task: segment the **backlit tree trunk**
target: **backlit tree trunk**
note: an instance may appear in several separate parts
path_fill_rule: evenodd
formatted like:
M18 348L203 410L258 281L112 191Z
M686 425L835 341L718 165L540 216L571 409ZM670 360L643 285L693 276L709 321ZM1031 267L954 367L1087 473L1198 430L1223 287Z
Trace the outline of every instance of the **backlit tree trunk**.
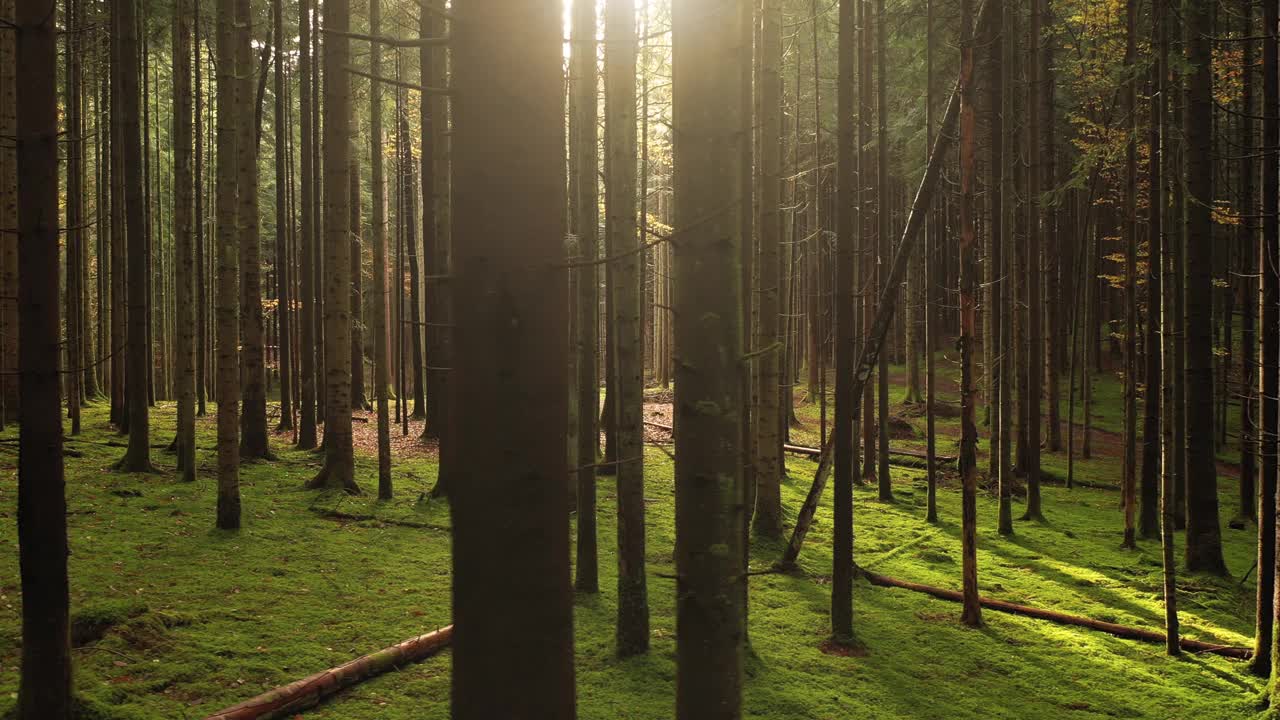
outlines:
M238 347L239 343L239 314L238 275L236 153L239 134L237 124L243 120L237 100L240 83L236 76L235 48L236 40L235 0L219 0L217 8L217 133L216 156L217 168L216 197L217 228L216 249L217 282L216 305L216 372L218 485L217 502L217 526L224 531L240 527L239 464L239 415L240 385Z
M470 0L455 7L451 41L455 131L452 138L453 228L460 241L455 252L456 363L450 382L452 397L467 400L454 406L457 460L450 483L453 530L453 604L455 625L452 684L452 716L458 720L502 718L569 720L575 716L566 451L568 312L564 243L566 200L562 64L562 19L560 3L537 0ZM503 452L494 452L489 437L505 437Z
M195 481L195 449L195 337L196 305L194 291L195 260L193 242L195 231L193 213L194 196L198 192L191 162L193 148L192 125L192 14L189 0L178 0L174 18L173 65L174 141L175 169L174 218L175 288L177 388L177 464L183 480Z
M675 0L672 11L674 129L681 140L674 148L675 227L689 229L674 249L674 332L678 358L675 375L677 629L676 716L681 720L735 720L741 716L744 595L742 432L738 414L746 399L742 397L743 349L740 237L741 224L735 205L741 201L741 117L742 20L744 14L735 0Z

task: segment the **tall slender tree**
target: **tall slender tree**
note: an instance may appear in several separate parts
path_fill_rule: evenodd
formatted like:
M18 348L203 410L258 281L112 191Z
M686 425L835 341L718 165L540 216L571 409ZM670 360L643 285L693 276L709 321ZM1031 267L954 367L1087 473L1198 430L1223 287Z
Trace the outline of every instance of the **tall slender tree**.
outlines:
M324 336L325 401L324 466L308 485L312 488L331 488L357 494L361 491L355 480L351 404L351 297L350 228L351 80L347 69L350 59L350 0L330 0L325 4L324 25L331 32L323 42L323 82L324 104L323 132L324 160L323 171L325 259Z
M237 100L241 85L237 78L236 47L236 0L218 0L216 45L217 61L216 217L217 221L216 256L216 340L217 460L218 467L217 526L224 531L240 527L239 467L240 463L239 426L240 379L239 374L239 318L237 222L237 145L241 136L237 124L244 121Z
M835 466L833 492L834 500L833 554L831 614L832 641L847 646L855 641L852 603L853 565L853 488L856 470L855 424L857 405L854 379L857 306L855 302L856 266L855 198L856 192L854 89L856 18L854 0L842 0L839 10L837 107L838 119L836 242L835 412L833 434Z
M1273 594L1279 567L1277 505L1280 501L1277 485L1278 457L1280 434L1280 335L1273 331L1280 323L1280 118L1268 111L1262 123L1262 135L1261 232L1258 261L1260 276L1259 313L1260 327L1272 330L1260 333L1259 416L1259 504L1258 508L1259 554L1259 612L1271 611L1270 646L1258 643L1251 666L1257 675L1274 674L1274 668L1280 665L1280 633L1275 632L1280 605ZM1280 102L1280 43L1274 35L1280 19L1276 3L1262 3L1264 37L1262 57L1262 107L1275 108ZM1272 683L1271 703L1274 708L1280 700L1280 683ZM1268 582L1272 592L1266 592Z
M251 0L236 0L237 64L237 79L241 83L238 97L240 117L237 126L239 134L237 145L238 173L238 235L240 251L240 352L242 393L240 453L242 459L264 459L270 456L266 414L265 326L262 298L261 243L258 191L259 185L257 124L254 120L261 106L257 103L252 46L255 26Z
M599 590L596 500L596 464L599 454L599 272L596 262L599 252L598 70L596 6L588 0L574 0L572 21L571 92L573 96L574 126L571 160L576 178L575 225L581 265L577 270L574 304L577 339L577 389L578 444L576 476L577 533L575 587L580 592L594 593Z
M316 275L314 246L318 242L314 208L317 203L315 196L315 168L313 162L313 148L315 137L312 109L313 78L312 65L312 0L299 0L299 39L300 191L301 210L299 227L300 275L300 406L297 446L301 449L315 449L317 442L317 405L316 330L318 323L315 282Z
M272 0L273 24L273 43L275 47L274 86L275 175L276 293L277 338L279 373L280 419L276 431L293 430L293 388L294 360L292 350L292 297L289 279L292 273L288 245L290 219L288 201L289 182L288 175L288 139L285 72L285 66L288 55L285 44L283 0Z
M387 263L386 258L386 186L384 170L384 142L382 118L382 82L374 78L370 83L370 146L372 197L372 223L371 232L374 288L373 309L374 389L376 409L378 468L378 498L384 500L391 499L393 490L391 467L390 426L388 393L390 388L389 360ZM370 34L376 37L381 33L381 0L369 0ZM375 42L371 46L370 71L375 78L382 77L383 46Z
M782 61L782 13L780 0L764 0L761 16L760 76L758 80L760 100L759 155L760 193L757 224L759 237L758 330L761 355L757 358L759 403L755 423L756 499L753 520L755 532L768 537L778 537L782 532L781 481L784 472L782 430L787 419L782 408L782 377L780 372L784 337L782 330L780 294L782 283L781 241L782 227L780 218L782 139L781 134L782 88L780 65Z
M960 143L959 147L961 187L959 254L960 290L961 422L960 469L962 480L962 528L963 624L977 627L983 625L977 578L976 533L977 459L976 395L973 379L973 359L977 337L976 256L977 245L976 188L977 115L975 104L975 59L972 0L961 0L960 11Z
M1186 464L1187 570L1224 575L1228 572L1222 550L1215 447L1214 443L1213 270L1214 246L1212 212L1213 202L1212 117L1213 111L1211 42L1205 31L1212 27L1209 6L1189 1L1183 7L1184 52L1187 69L1183 125L1185 188L1185 309Z
M22 586L22 653L15 719L20 720L71 720L72 699L67 530L60 378L58 198L58 138L56 18L53 0L22 1L17 4L15 61L21 69L16 90L18 262L18 295L23 311L20 316L19 380L22 399L19 414L18 512L19 569ZM132 22L133 0L124 0L112 6L122 22Z
M192 165L193 140L192 33L190 0L180 0L175 8L173 47L173 84L175 178L174 206L175 300L177 383L177 433L176 444L178 469L185 481L195 481L195 413L196 409L195 344L196 304L194 281L195 270L194 239L194 197L198 191Z
M676 366L675 383L677 626L676 716L682 720L735 720L741 716L743 672L744 525L741 423L738 414L742 406L743 343L739 216L741 159L741 70L743 58L741 3L734 0L675 0L672 9L673 122L681 141L674 146L675 227L686 228L674 249L674 336L682 360Z
M636 168L636 73L637 41L635 0L608 0L605 13L606 121L607 170L606 199L610 251L617 259L611 264L610 285L614 330L612 334L615 385L613 391L618 464L616 468L618 506L618 586L617 653L623 657L643 653L649 646L648 604L645 574L643 376L641 248L637 235Z
M1128 548L1136 547L1137 463L1137 385L1139 380L1137 370L1137 215L1137 74L1136 70L1137 22L1137 0L1126 0L1126 37L1125 66L1129 75L1123 92L1126 122L1125 129L1126 137L1123 233L1125 241L1125 355L1124 400L1124 462L1122 491L1124 511L1124 535L1122 546Z
M1025 374L1026 392L1020 396L1026 402L1021 414L1025 427L1025 443L1021 443L1020 452L1025 461L1027 501L1024 519L1033 520L1043 519L1041 503L1041 468L1042 390L1044 384L1041 251L1045 227L1045 219L1042 179L1042 156L1040 145L1043 130L1039 94L1044 78L1040 48L1043 41L1043 17L1046 0L1031 0L1028 46L1029 60L1029 81L1027 85L1027 132L1028 136L1027 205L1031 223L1025 236L1026 348L1025 362L1020 371Z
M140 57L137 0L122 0L119 21L119 49L120 73L119 102L115 109L121 128L122 148L124 225L127 236L128 273L127 292L127 331L125 397L128 415L128 449L117 467L124 472L154 472L150 457L150 435L148 394L151 359L148 325L148 262L150 245L144 220L142 129L140 125L142 95L139 86Z

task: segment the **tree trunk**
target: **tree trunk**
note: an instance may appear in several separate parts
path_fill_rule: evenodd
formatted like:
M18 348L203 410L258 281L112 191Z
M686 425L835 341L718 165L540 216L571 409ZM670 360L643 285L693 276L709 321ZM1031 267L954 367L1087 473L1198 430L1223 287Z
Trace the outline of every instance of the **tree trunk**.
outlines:
M599 207L598 116L597 23L595 4L580 1L573 6L572 47L570 81L574 99L575 123L571 153L576 176L575 223L581 266L576 271L577 383L578 446L576 476L577 528L575 588L580 592L594 593L599 591L596 501L596 463L599 456L599 418L600 396L598 371L599 357L599 269L596 263L599 253Z
M1258 262L1260 274L1259 315L1260 327L1270 330L1262 333L1260 342L1259 423L1258 427L1260 468L1258 518L1258 628L1253 671L1260 676L1273 674L1280 648L1280 635L1275 630L1280 603L1276 603L1273 595L1277 574L1277 501L1277 456L1280 434L1280 335L1273 330L1280 324L1280 167L1280 119L1268 110L1263 122L1261 143L1266 149L1262 159L1261 228ZM1280 48L1273 37L1263 42L1262 65L1262 107L1275 108L1280 101ZM1280 19L1276 3L1263 3L1263 30L1270 35ZM1273 683L1270 700L1273 707L1280 703L1280 685Z
M67 526L61 414L59 303L57 56L54 3L50 0L21 0L16 11L16 67L23 68L16 89L16 143L18 246L18 301L23 309L20 316L19 381L23 400L19 414L18 517L19 566L22 596L22 646L16 720L71 720L72 705ZM133 0L125 0L112 6L121 22L133 23Z
M889 170L887 108L887 36L884 0L878 0L875 13L877 33L875 44L877 50L878 80L876 104L878 125L877 131L876 190L876 283L882 292L897 293L899 284L889 284L886 275L887 266L890 261L892 250L889 234L889 217L891 210L889 203ZM881 502L895 502L889 468L889 354L881 353L877 372L878 466L878 497ZM864 26L871 26L869 5ZM868 61L863 73L870 76L871 66ZM863 44L871 46L869 31Z
M317 230L313 221L315 203L315 172L312 149L315 140L312 113L312 88L311 17L313 5L311 0L299 0L299 70L300 158L300 197L301 205L299 253L301 257L300 306L300 411L297 447L304 450L315 448L317 443L316 390L317 376L315 362L317 347L315 334L317 323L314 256L314 246L317 241Z
M1160 309L1163 296L1160 245L1163 241L1164 193L1161 102L1157 98L1163 79L1154 63L1149 77L1150 105L1150 120L1148 132L1149 162L1147 297L1145 352L1145 400L1139 532L1143 538L1156 539L1161 537L1160 485L1161 481L1161 424L1162 410ZM1158 44L1160 27L1153 27L1151 34L1152 45Z
M391 468L390 430L388 394L390 383L388 334L387 329L388 301L386 247L386 188L383 156L382 83L374 79L370 84L370 144L372 199L372 242L374 291L373 314L374 388L377 421L378 482L378 497L382 500L391 500L393 491ZM376 36L381 33L381 0L369 0L370 34ZM383 47L375 42L371 48L370 73L376 77L382 76Z
M1213 294L1212 149L1212 117L1213 107L1210 40L1204 34L1211 22L1208 7L1191 2L1183 8L1186 63L1188 67L1184 124L1185 148L1185 184L1188 195L1185 212L1186 358L1185 384L1186 390L1187 535L1186 562L1189 571L1226 575L1227 570L1222 553L1214 440Z
M364 386L363 289L363 267L361 247L362 243L362 203L359 155L358 148L353 138L351 145L349 165L350 231L350 273L351 335L350 339L351 367L351 411L364 410L368 406ZM351 120L353 131L357 126L353 102Z
M635 78L637 47L634 0L608 0L605 17L606 117L607 170L606 197L611 253L619 259L610 265L613 319L614 403L617 453L618 543L618 609L616 633L618 656L626 657L647 652L649 644L648 602L645 575L643 382L643 349L641 333L641 248L636 231L636 99Z
M961 622L975 628L983 625L978 590L976 544L977 447L976 398L973 377L973 361L977 331L976 260L977 232L975 190L977 170L976 166L977 120L974 102L974 48L972 0L960 0L961 49L959 90L960 106L960 166L961 188L959 254L960 268L960 297L961 333L959 341L961 364L961 407L960 471L962 478L962 566L964 607Z
M216 375L218 487L217 500L217 526L223 530L239 529L240 523L239 466L240 462L239 427L240 384L238 354L239 338L239 308L238 281L236 153L239 134L237 124L245 120L236 101L241 84L237 78L235 57L236 35L235 0L217 0L217 145L216 149L217 173L216 202L217 226Z
M562 18L558 4L531 0L473 0L453 8L452 57L454 230L461 239L455 254L456 361L450 384L451 397L467 400L453 405L457 454L449 489L453 518L455 636L452 681L454 719L525 718L568 720L575 716L566 452L568 311L564 249L566 196L562 61ZM508 439L502 453L495 453L487 439L495 434Z
M1136 215L1137 189L1137 75L1135 66L1137 22L1137 0L1126 0L1126 40L1125 65L1130 76L1123 90L1126 144L1124 200L1125 276L1125 320L1124 441L1122 497L1124 518L1123 548L1136 548L1137 462L1137 338L1137 219Z
M738 411L747 400L742 395L743 350L740 217L732 209L740 201L741 153L742 68L744 57L741 3L719 0L707 3L676 2L672 10L673 104L683 110L675 117L676 132L683 140L675 145L673 186L676 199L676 227L693 228L675 248L674 332L681 362L676 365L675 383L677 627L676 716L682 720L735 720L742 715L744 591L742 431Z
M1024 520L1043 520L1041 505L1040 468L1042 416L1041 403L1044 375L1042 322L1044 305L1042 293L1041 250L1046 227L1042 180L1042 160L1041 145L1043 132L1039 94L1045 71L1041 64L1042 22L1046 0L1032 0L1029 33L1029 76L1027 103L1029 163L1027 169L1028 198L1027 205L1030 218L1025 239L1026 325L1026 353L1023 371L1026 377L1025 409L1020 413L1026 425L1025 433L1026 441L1022 447L1025 460L1027 503Z
M782 534L781 483L785 470L782 453L783 407L781 361L785 343L781 328L780 288L783 282L781 259L781 112L782 12L779 0L764 0L761 31L759 92L760 98L759 156L760 188L758 229L759 239L758 327L760 356L755 359L759 377L759 401L755 422L756 499L753 520L754 531L765 537L778 537Z
M261 246L258 192L259 184L257 131L254 119L259 105L255 100L252 44L253 40L253 15L250 0L236 0L237 44L237 74L240 85L237 153L238 161L238 235L240 246L240 353L242 393L240 452L242 459L264 459L270 457L266 416L265 330L262 296Z
M325 256L324 339L325 401L324 466L307 487L337 489L357 495L361 490L355 481L351 413L351 339L350 248L350 171L351 81L346 68L350 60L350 39L341 34L350 30L350 0L326 0L324 14L325 28L333 31L323 42L325 116L323 126L324 165L323 170Z
M129 419L128 449L117 467L124 472L151 472L148 392L151 360L148 323L148 272L149 244L144 223L143 159L139 121L142 100L139 85L139 62L137 0L123 0L119 32L121 70L120 101L115 115L121 123L125 221L128 253L126 379L125 397Z
M856 187L854 92L857 20L853 2L840 2L838 60L837 111L838 115L837 170L835 321L835 413L833 427L834 461L835 465L831 608L831 641L839 645L848 646L855 644L853 614L854 540L853 490L856 458L855 414L858 404L852 393L856 384L853 374L856 330L856 262L855 201Z
M291 222L288 205L288 135L286 126L285 81L284 70L286 51L282 0L273 0L273 41L275 49L274 95L276 214L276 272L277 294L276 315L278 319L277 343L280 373L280 421L275 429L279 432L293 429L292 399L294 366L291 343L292 298L289 281L291 266L288 249L288 233Z
M177 467L184 481L194 481L196 476L195 413L196 408L195 345L196 304L194 294L195 260L193 242L194 227L193 206L197 187L191 164L193 111L192 106L192 11L188 0L178 0L174 18L173 79L175 179L174 216L175 288L177 384Z

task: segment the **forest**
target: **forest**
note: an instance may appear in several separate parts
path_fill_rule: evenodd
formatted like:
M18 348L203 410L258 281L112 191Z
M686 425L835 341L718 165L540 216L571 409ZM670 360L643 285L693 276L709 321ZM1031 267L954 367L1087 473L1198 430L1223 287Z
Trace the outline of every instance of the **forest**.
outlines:
M371 719L560 720L1280 718L1280 0L0 0L0 718L7 720Z

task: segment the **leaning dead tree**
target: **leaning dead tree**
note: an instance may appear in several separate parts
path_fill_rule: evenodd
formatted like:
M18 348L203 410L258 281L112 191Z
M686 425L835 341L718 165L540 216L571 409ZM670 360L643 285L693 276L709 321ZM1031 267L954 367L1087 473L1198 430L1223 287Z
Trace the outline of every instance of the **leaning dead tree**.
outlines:
M960 110L959 94L960 88L958 83L952 92L906 224L885 283L881 285L875 318L866 338L854 372L853 390L854 416L859 412L867 382L877 365L879 356L897 308L898 289L904 280L929 211L943 165L951 151ZM832 470L834 457L834 438L830 434L825 439L811 488L798 514L795 528L778 566L781 570L793 568L813 519ZM991 3L984 3L977 19L975 34L980 37L992 20Z

